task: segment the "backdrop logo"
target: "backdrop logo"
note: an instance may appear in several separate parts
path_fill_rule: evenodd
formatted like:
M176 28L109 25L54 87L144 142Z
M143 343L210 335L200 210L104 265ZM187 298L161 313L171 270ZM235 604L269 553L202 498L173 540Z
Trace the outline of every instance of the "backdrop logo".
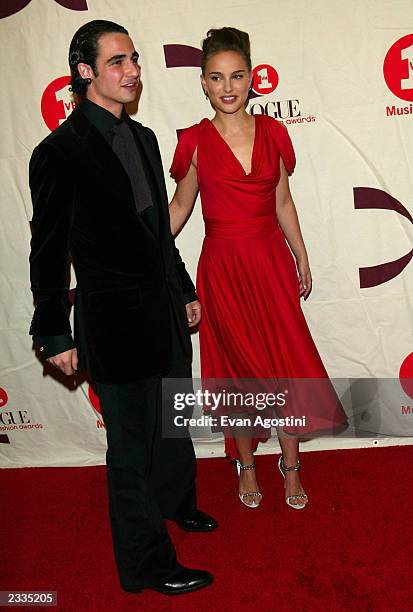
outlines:
M75 103L70 90L70 84L71 80L70 76L64 76L54 80L45 88L41 101L41 112L44 120L48 128L52 131L68 118L75 107Z
M253 68L253 78L252 91L250 95L250 103L247 110L251 115L262 114L272 116L288 124L295 123L306 123L313 122L317 119L312 115L302 116L299 99L277 100L266 100L265 96L272 94L279 84L279 76L277 70L269 64L264 63ZM189 45L173 44L166 44L164 48L165 64L167 68L195 67L200 68L202 59L202 53L200 49ZM256 101L257 97L261 100Z
M4 409L9 400L7 392L2 388L0 388L0 443L10 443L9 438L6 432L28 430L36 430L43 429L43 425L40 423L33 423L29 411L26 409L16 409L10 408Z
M0 19L7 17L14 14L18 12L27 6L33 0L1 0L0 9ZM52 0L61 6L72 10L83 11L88 10L87 1L85 0Z
M0 410L7 404L8 400L8 396L6 391L2 388L0 388ZM5 434L0 433L0 443L9 444L10 442L8 436Z
M88 384L88 394L89 400L93 408L97 414L98 418L96 422L96 425L99 430L105 427L102 417L102 412L98 395L96 393L92 385Z
M397 200L387 193L379 189L364 187L354 188L354 207L356 210L369 209L390 210L395 212L406 218L413 224L412 217L406 208ZM373 266L359 268L360 288L368 288L377 286L386 282L398 276L410 262L413 256L413 248L407 253L398 259Z
M6 405L8 401L8 397L7 393L4 389L0 387L0 409L1 409Z
M271 66L267 64L260 64L253 69L253 75L252 90L258 95L267 95L273 92L276 88L279 82L279 77L277 71Z
M413 353L410 353L403 361L400 367L399 373L399 377L400 383L404 391L409 398L413 399ZM409 405L401 405L401 415L413 415L413 407L410 403Z
M399 373L399 377L401 385L404 391L409 397L413 399L413 353L410 353L404 360L401 365Z
M413 102L413 34L409 34L396 41L389 49L384 59L383 70L385 81L391 92L397 97L411 103ZM386 106L386 116L409 115L413 115L413 103L406 106L400 106L394 105L390 106Z

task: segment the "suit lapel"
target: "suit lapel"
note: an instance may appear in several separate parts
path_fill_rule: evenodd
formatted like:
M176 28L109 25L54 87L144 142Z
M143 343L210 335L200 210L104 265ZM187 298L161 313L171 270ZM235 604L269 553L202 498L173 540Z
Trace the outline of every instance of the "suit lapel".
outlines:
M158 192L158 196L161 195L163 182L162 168L159 167L159 161L156 155L156 152L150 139L140 125L135 122L131 121L130 124L140 144L147 161L149 167L152 172L154 179L155 179Z
M163 172L163 168L159 158L158 153L155 149L152 140L139 123L131 121L132 128L137 139L141 146L141 150L146 160L146 166L151 174L151 178L150 183L153 188L153 203L157 208L161 232L165 224L165 212L168 204Z
M154 237L154 233L136 210L131 184L128 176L117 156L101 134L77 107L72 113L69 118L75 130L82 141L83 146L88 155L87 163L96 168L99 174L99 179L105 182L114 199L130 209L141 226ZM151 175L149 182L154 189L153 198L153 204L157 207L159 218L160 229L165 226L165 201L167 211L167 201L162 166L156 151L149 137L137 122L130 121L133 131L141 146L141 150L147 161L146 165Z
M79 109L75 109L70 117L76 131L80 137L84 148L88 155L88 162L98 170L101 177L108 185L108 189L113 192L117 199L121 199L125 203L134 206L132 190L129 179L122 165L114 152L104 138L83 114Z

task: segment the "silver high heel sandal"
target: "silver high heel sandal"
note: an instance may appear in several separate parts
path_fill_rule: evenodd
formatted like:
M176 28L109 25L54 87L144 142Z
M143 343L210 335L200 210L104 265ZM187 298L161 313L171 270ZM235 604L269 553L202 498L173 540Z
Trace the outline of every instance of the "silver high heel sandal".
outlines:
M291 495L285 498L285 500L288 506L295 509L303 509L307 505L308 501L308 496L304 493L301 494ZM282 454L278 461L278 467L280 472L284 479L286 478L286 472L293 471L300 471L300 463L298 459L296 466L287 467L284 462ZM293 503L292 504L293 500L305 500L305 503ZM287 485L284 483L284 487Z
M245 505L250 508L257 508L261 502L262 498L262 495L260 491L253 492L239 493L239 497L241 502ZM243 465L237 458L236 465L239 478L240 476L241 470L255 470L256 468L255 463L247 465ZM248 498L249 497L259 497L259 500L253 500L251 504L247 503L244 498Z

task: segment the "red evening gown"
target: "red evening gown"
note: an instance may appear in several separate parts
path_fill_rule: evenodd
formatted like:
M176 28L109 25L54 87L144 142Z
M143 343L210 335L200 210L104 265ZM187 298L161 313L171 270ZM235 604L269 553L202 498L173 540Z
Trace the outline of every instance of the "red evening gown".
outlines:
M309 434L313 431L342 429L346 422L346 417L332 387L301 310L297 272L294 259L276 217L276 188L280 175L280 156L289 175L295 167L295 155L287 130L274 119L263 115L255 115L255 135L250 173L246 174L242 166L211 121L206 119L181 132L170 172L177 183L187 175L194 152L197 147L197 175L205 224L205 235L197 273L197 292L203 308L200 329L201 379L278 379L282 378L323 379L324 387L308 425L300 432ZM233 459L238 457L235 439L225 436L225 452ZM268 433L264 432L252 442L255 449L259 439L266 440Z

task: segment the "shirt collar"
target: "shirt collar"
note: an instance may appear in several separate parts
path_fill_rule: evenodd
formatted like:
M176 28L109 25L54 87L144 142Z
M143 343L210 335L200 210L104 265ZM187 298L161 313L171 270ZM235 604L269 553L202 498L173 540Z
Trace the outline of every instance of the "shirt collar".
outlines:
M79 108L86 117L98 130L105 137L111 129L125 121L129 124L129 117L124 108L120 119L102 107L88 99L85 99L80 103Z

